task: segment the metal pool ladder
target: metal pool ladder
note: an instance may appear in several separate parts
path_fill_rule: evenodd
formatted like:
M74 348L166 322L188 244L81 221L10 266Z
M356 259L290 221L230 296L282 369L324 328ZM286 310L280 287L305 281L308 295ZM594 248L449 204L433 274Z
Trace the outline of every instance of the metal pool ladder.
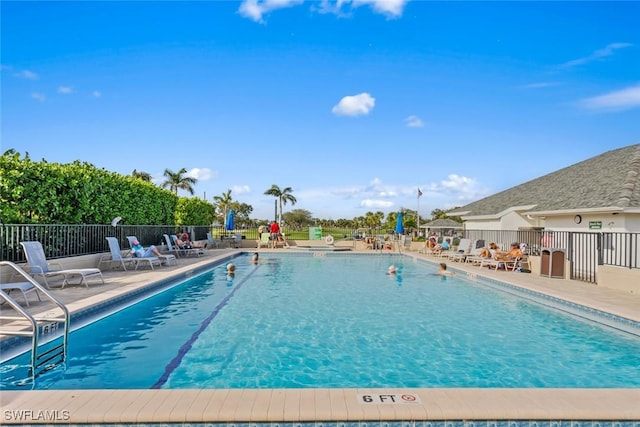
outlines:
M32 379L43 372L65 362L67 357L67 347L70 323L70 315L67 307L20 267L10 261L0 261L0 267L7 266L13 270L13 277L20 275L29 283L35 287L37 293L41 293L61 311L61 315L51 315L51 311L39 314L32 314L19 304L6 291L0 291L0 300L4 300L19 316L0 315L0 320L9 320L11 324L5 324L1 333L5 335L31 337L31 361L29 375ZM46 350L41 347L59 337L59 328L61 322L63 324L62 343Z

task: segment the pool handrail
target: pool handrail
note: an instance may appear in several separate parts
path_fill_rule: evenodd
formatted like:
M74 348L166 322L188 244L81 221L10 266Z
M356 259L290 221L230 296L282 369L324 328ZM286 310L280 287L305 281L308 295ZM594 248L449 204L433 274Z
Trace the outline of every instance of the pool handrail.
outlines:
M31 365L30 374L31 378L35 378L38 374L37 369L59 356L61 356L60 364L66 361L70 323L70 314L68 308L58 299L54 296L44 287L19 266L9 261L0 261L0 267L7 266L13 270L13 276L17 274L21 276L33 286L62 311L64 317L38 317L31 314L4 290L0 291L0 295L21 317L9 316L0 316L1 320L18 320L22 318L28 322L31 329L30 331L20 330L10 331L6 330L1 333L11 336L31 336L32 340L31 347ZM54 323L64 322L63 339L62 344L44 352L38 356L38 347L40 336L39 323ZM47 356L45 359L39 362L39 358Z

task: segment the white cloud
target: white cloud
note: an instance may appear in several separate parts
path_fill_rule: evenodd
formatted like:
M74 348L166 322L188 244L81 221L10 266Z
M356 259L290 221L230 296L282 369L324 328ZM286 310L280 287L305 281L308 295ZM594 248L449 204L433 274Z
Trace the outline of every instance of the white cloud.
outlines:
M560 65L561 68L571 68L577 66L586 64L600 59L606 57L613 55L615 50L633 46L632 44L628 43L613 43L606 46L605 48L594 51L591 55L566 62Z
M522 86L523 88L528 89L538 89L556 86L560 85L562 83L556 82L538 82L534 83L530 83Z
M232 189L232 194L234 194L238 195L250 193L251 191L250 187L247 185L234 185L236 186L232 186L231 191Z
M353 0L353 6L356 7L363 5L367 5L371 7L375 12L383 14L390 18L398 17L402 15L404 7L407 4L408 0Z
M412 127L419 128L424 127L424 124L422 120L418 117L414 115L411 115L404 119L407 127Z
M70 94L74 92L72 87L68 86L60 86L57 91L58 93L63 94Z
M337 115L346 116L357 116L369 114L375 105L375 99L369 93L362 93L354 96L346 96L341 99L337 105L332 108L332 112Z
M376 13L385 15L389 18L395 18L402 15L404 7L408 2L408 0L333 0L323 0L317 9L321 13L331 13L340 16L346 15L343 9L353 8L354 9L361 6L368 6Z
M32 92L31 95L32 98L40 102L44 102L46 100L46 96L44 93L38 92Z
M615 91L602 95L584 99L578 103L584 108L590 110L612 111L615 110L627 110L640 106L640 84L616 91Z
M268 13L274 10L295 6L303 3L303 0L244 0L238 10L239 14L256 22L263 23L263 16Z
M218 173L210 170L211 169L205 168L193 168L187 172L187 176L194 178L200 181L206 181L214 178L217 174Z
M361 201L360 206L365 208L372 209L386 209L390 208L395 204L391 201L385 200L365 199Z
M39 79L39 77L36 73L29 70L22 70L22 71L15 73L14 76L20 78L31 80L35 80Z
M95 90L92 92L92 96L94 96L96 98L100 98L102 95L100 91Z

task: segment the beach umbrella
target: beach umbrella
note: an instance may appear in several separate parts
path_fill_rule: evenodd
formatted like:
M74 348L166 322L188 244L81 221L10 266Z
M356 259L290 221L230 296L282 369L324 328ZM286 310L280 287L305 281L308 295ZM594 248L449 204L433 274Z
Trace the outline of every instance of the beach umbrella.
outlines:
M235 229L234 216L234 211L232 208L228 213L226 224L226 230L231 231Z
M404 234L403 217L403 216L402 212L398 212L397 217L397 221L395 229L395 232L398 234Z

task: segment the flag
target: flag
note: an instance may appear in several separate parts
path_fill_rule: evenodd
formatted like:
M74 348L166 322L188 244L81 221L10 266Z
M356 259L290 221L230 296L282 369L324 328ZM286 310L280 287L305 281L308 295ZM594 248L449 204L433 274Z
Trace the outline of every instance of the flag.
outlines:
M420 198L423 194L423 193L419 187L418 189L418 198Z

